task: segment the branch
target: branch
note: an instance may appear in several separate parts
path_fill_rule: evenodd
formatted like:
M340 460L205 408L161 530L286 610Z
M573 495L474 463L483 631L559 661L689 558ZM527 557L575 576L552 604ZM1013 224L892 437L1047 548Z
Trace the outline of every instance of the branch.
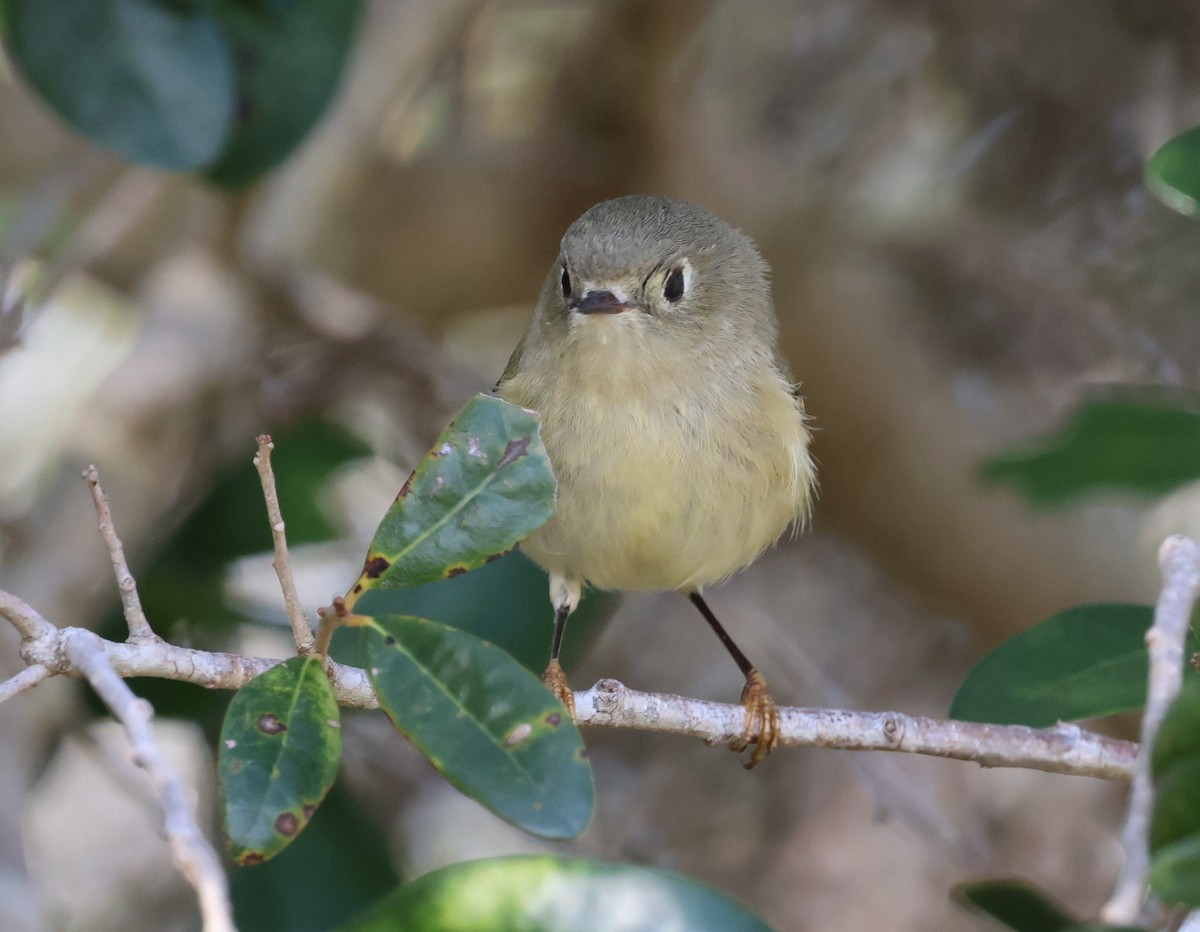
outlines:
M1132 775L1136 745L1089 732L1071 724L1044 729L937 720L889 712L877 713L781 707L781 746L900 751L977 762L984 766L1015 767L1125 781ZM22 653L28 663L40 663L56 673L72 675L79 672L63 652L64 641L89 637L101 645L114 671L122 677L147 676L188 682L208 688L237 689L280 661L179 647L162 641L150 644L112 643L82 628L50 629L24 643ZM594 688L575 693L578 723L582 725L694 736L713 744L730 744L741 736L746 710L740 705L634 691L613 680L601 680ZM363 669L331 662L328 671L341 706L375 709L379 704ZM0 617L33 612L16 599L0 590Z
M40 664L33 664L0 684L0 703L10 698L36 686L52 675L53 671Z
M1145 637L1149 652L1149 683L1141 730L1140 751L1136 760L1127 816L1122 834L1122 844L1125 860L1112 896L1100 915L1107 923L1129 925L1139 920L1145 902L1149 870L1148 832L1153 804L1153 780L1151 772L1151 752L1162 720L1181 688L1185 655L1184 647L1193 607L1200 589L1200 547L1190 539L1177 535L1166 538L1158 553L1163 582L1152 625Z
M257 437L258 451L253 461L261 482L273 539L275 556L272 565L280 582L287 614L292 628L294 642L300 654L312 653L314 646L313 630L303 611L291 568L285 533L285 526L278 498L271 462L271 452L274 447L271 436L264 434Z
M153 712L149 703L137 697L117 674L107 658L103 640L78 629L67 629L62 645L62 655L72 668L83 674L124 727L135 752L135 762L146 771L164 816L164 829L176 863L198 894L204 932L235 932L227 878L218 856L192 816L183 784L158 747L151 728Z
M1089 732L1071 723L1045 729L915 717L893 712L866 712L780 707L780 746L817 747L851 750L899 751L975 762L987 767L1014 767L1113 780L1130 779L1137 748L1134 744ZM691 699L672 695L636 692L613 679L604 679L589 690L575 693L576 714L579 724L696 736L711 744L730 744L742 734L745 717L744 706Z
M97 468L90 464L82 473L91 491L99 522L99 529L111 559L129 631L129 641L135 643L161 641L148 622L141 605L135 580L130 571L124 553L122 544L117 534L106 496L101 486Z

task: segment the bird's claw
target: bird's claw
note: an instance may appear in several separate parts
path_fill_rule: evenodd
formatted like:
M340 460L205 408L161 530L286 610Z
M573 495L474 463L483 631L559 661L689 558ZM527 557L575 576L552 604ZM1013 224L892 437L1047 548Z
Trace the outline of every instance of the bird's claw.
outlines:
M773 752L778 743L780 723L777 705L770 694L766 680L757 670L752 670L748 676L741 694L740 702L745 708L745 721L742 733L731 745L731 749L740 753L751 744L755 745L750 757L744 764L745 769L752 769L767 755Z
M574 696L560 663L557 659L551 659L541 678L544 685L553 692L566 709L572 720L576 721L576 714Z

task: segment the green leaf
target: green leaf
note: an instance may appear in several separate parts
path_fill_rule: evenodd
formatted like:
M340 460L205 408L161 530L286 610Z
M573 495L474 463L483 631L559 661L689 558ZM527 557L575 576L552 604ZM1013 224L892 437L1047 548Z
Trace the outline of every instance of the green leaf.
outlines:
M1155 892L1166 902L1200 906L1200 835L1191 835L1185 839L1165 846L1155 851L1151 862L1150 883Z
M1166 900L1200 907L1200 678L1188 675L1179 695L1168 710L1161 726L1152 752L1151 765L1155 781L1155 800L1150 823L1151 882L1157 892Z
M225 145L234 111L234 71L229 46L213 17L182 5L140 0L6 0L7 31L5 38L13 63L53 109L77 129L132 160L171 170L193 169L209 164Z
M1071 721L1141 708L1145 701L1149 659L1143 638L1154 617L1151 606L1113 603L1080 606L1060 613L1007 640L988 654L970 671L951 704L950 717L962 720L1047 727L1060 721Z
M968 882L957 886L950 892L953 899L966 908L985 914L1017 932L1100 932L1105 929L1114 932L1141 932L1133 927L1113 926L1079 921L1064 910L1045 892L1022 880L1002 878Z
M319 657L298 655L261 674L236 693L228 709L220 738L218 763L226 827L235 860L244 865L261 863L285 848L307 824L336 777L341 754L340 714L334 693Z
M337 88L353 42L361 10L361 0L278 0L253 6L225 2L215 11L232 45L236 71L236 110L231 137L216 162L208 167L206 177L217 183L230 186L245 185L286 158L322 115Z
M1156 776L1165 774L1176 765L1200 758L1200 679L1193 674L1190 667L1186 667L1183 684L1180 693L1172 704L1159 729L1152 752L1151 763L1152 771Z
M355 612L366 615L400 614L432 618L493 642L537 675L545 668L549 652L554 613L549 597L548 574L518 550L469 573L406 589L367 591L356 604ZM563 652L563 665L569 672L599 635L621 600L617 593L587 589L570 619ZM360 666L360 659L346 661Z
M1152 192L1169 207L1188 216L1194 216L1198 213L1200 202L1200 127L1195 127L1166 142L1153 154L1147 164L1145 172L1146 183Z
M551 518L556 483L539 434L537 415L491 396L479 395L467 403L410 476L380 525L369 548L362 575L346 598L348 608L366 589L412 586L460 574L507 550Z
M307 827L289 847L270 861L250 870L232 870L229 880L237 927L244 930L285 930L289 932L326 932L363 911L395 888L399 878L391 865L393 854L389 849L384 823L375 812L367 814L358 806L351 793L336 783Z
M594 803L593 779L580 733L560 703L535 676L495 646L450 627L424 619L405 616L367 618L365 644L367 671L382 706L396 728L411 740L453 785L514 825L546 838L571 838L582 832L590 819Z
M1196 393L1143 387L1117 390L1082 404L1060 430L1039 440L1024 449L996 456L983 463L980 471L985 479L1011 485L1035 505L1058 505L1104 488L1158 496L1200 477L1200 397Z
M1149 844L1152 852L1189 838L1200 837L1200 755L1174 763L1155 777L1156 793L1149 834Z
M545 855L475 860L440 869L402 886L363 917L344 928L343 932L390 932L399 928L416 932L491 932L500 928L525 932L600 932L608 930L655 930L659 932L770 932L766 924L728 896L681 875L667 871Z

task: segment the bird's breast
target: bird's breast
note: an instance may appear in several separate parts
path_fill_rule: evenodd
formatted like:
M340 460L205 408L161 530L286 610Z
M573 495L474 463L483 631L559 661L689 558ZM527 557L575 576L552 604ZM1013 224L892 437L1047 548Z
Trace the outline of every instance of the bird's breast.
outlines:
M751 562L806 510L811 469L803 418L782 377L753 382L715 384L695 373L684 379L664 379L661 371L644 386L614 385L583 378L549 383L517 376L500 389L503 396L541 412L543 437L559 483L556 516L521 546L548 571L604 588L630 590L694 589L719 580Z

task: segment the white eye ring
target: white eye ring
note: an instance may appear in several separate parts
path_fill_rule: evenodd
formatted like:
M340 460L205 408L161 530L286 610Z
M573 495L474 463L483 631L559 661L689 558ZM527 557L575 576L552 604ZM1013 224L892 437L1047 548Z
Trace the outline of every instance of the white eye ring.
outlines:
M679 303L690 288L693 276L690 264L686 259L670 268L663 282L663 297L671 304Z

